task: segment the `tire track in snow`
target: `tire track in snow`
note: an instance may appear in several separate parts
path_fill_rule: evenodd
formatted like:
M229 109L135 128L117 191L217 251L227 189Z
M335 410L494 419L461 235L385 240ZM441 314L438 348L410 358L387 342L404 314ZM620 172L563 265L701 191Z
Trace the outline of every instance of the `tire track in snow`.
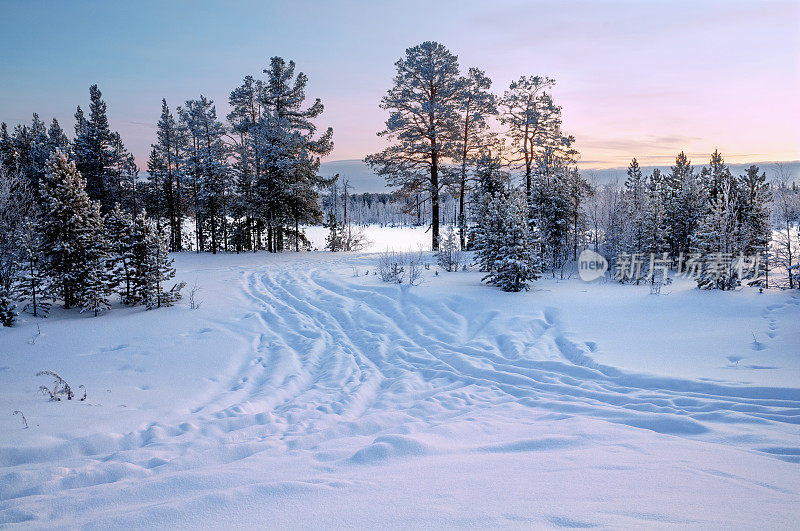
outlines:
M343 460L338 453L328 458L317 448L335 446L337 439L367 441L350 458L362 464L386 454L411 455L426 451L393 434L446 424L451 419L468 417L474 412L511 403L571 415L583 415L659 432L745 445L789 461L800 460L796 442L800 411L800 391L793 389L742 387L629 373L593 362L590 345L573 339L564 332L556 310L546 309L531 317L505 316L496 310L475 308L474 301L454 295L437 302L399 286L361 287L310 261L292 271L273 266L243 274L243 293L252 302L251 319L230 325L230 331L249 353L217 395L204 400L185 421L172 426L155 423L128 435L67 440L59 449L6 457L11 463L30 463L35 470L13 471L0 476L0 510L12 512L41 494L90 490L99 485L132 479L159 481L164 472L200 470L212 464L239 461L260 452L309 451L328 460ZM778 437L774 442L748 438L748 425L772 424ZM71 459L69 474L46 462Z
M464 323L457 320L452 331L442 328L443 315L460 318L458 310L443 303L421 300L397 287L381 289L363 288L334 280L327 273L313 272L291 280L290 286L314 284L340 303L314 307L313 314L336 318L336 310L326 313L325 307L341 308L357 299L384 328L372 331L399 348L389 366L400 367L409 362L408 351L417 353L412 369L427 378L438 377L447 381L499 389L510 400L529 400L537 406L567 413L578 413L668 434L697 435L739 425L774 423L790 424L788 432L797 432L790 426L800 424L800 391L793 389L736 386L628 373L595 363L590 357L591 349L587 344L574 341L563 332L555 311L546 309L540 317L531 319L525 329L512 322L511 330L522 330L523 341L509 342L502 331L509 329L509 322L494 315L475 317L478 329L464 330ZM319 297L304 297L296 311L303 311L317 303ZM524 354L533 352L546 353L545 359L531 359ZM366 320L365 326L357 328L359 335L370 329ZM339 328L352 333L354 326Z

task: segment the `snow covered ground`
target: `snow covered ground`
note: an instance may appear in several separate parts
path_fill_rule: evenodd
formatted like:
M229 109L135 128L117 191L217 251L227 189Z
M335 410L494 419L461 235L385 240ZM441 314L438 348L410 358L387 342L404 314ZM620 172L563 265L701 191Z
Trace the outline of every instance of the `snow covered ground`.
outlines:
M800 511L800 296L786 292L700 292L681 282L652 297L646 287L542 278L529 293L507 294L481 284L478 272L439 273L427 269L422 286L387 285L374 276L375 254L196 255L177 255L178 278L201 287L202 307L193 311L185 305L154 311L118 307L99 319L56 310L47 320L25 319L19 327L0 331L0 525L19 523L33 527L440 527L594 527L797 528ZM50 380L35 373L54 369L74 387L86 385L87 401L49 402L36 391ZM369 249L412 248L427 241L425 232L386 228ZM23 410L30 427L25 429L13 410Z

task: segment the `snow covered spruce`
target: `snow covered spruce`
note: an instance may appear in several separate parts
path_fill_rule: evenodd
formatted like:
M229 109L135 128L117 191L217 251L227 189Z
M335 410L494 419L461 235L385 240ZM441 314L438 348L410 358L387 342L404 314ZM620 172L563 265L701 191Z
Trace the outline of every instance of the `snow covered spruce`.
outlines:
M16 182L12 193L18 206L27 203L25 214L16 217L9 233L17 239L6 241L8 245L17 244L15 253L6 265L7 293L26 303L23 309L35 316L46 316L53 301L60 301L66 309L76 307L97 315L110 307L109 296L116 292L125 304L144 304L148 309L171 304L180 297L181 283L168 288L165 283L176 274L155 222L142 211L134 218L123 212L117 203L107 215L102 215L100 202L91 200L86 191L86 181L66 154L57 148L50 157L39 187L39 202L32 202L33 193L24 182ZM12 326L15 316L10 303L3 310L3 325Z

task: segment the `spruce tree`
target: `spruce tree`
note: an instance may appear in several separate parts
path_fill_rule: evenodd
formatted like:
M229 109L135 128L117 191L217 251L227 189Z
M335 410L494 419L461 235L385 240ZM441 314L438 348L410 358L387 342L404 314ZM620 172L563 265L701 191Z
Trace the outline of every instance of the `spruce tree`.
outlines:
M456 271L461 263L461 250L459 240L453 226L447 226L444 232L444 236L441 240L439 248L436 254L438 265L449 272Z
M667 198L665 206L666 222L669 234L671 254L677 256L681 253L688 254L692 244L692 239L707 208L707 201L704 190L685 154L681 152L677 156L675 165L665 179Z
M570 231L572 206L568 174L572 170L566 166L556 150L548 149L537 160L537 166L528 200L531 229L536 228L541 239L542 247L542 257L547 268L551 269L554 277L556 269L562 266L568 255L568 239Z
M763 172L759 174L759 168L752 164L739 179L738 188L740 192L739 216L740 230L740 252L744 255L750 257L759 256L760 269L749 283L762 285L767 283L766 276L770 254L770 244L772 235L770 203L772 196L769 185Z
M645 180L637 160L633 158L627 170L627 178L624 184L623 195L623 203L628 229L625 244L626 251L632 253L641 253L645 251L646 231L645 227L647 215L646 192Z
M16 307L10 295L3 291L0 291L0 326L9 327L13 326L16 320L17 315L16 311Z
M167 239L162 237L157 224L142 211L133 221L131 237L130 261L131 275L131 304L142 303L149 309L172 305L176 300L180 299L180 290L184 284L179 284L170 289L165 286L165 282L175 277L174 260L170 258Z
M147 250L146 273L146 281L144 285L143 296L147 309L159 308L163 306L171 306L181 297L180 290L184 284L176 284L172 289L166 287L165 283L174 277L176 272L173 266L174 259L170 258L167 243L160 233L157 225L151 220L146 220L146 237L145 242Z
M87 253L85 257L85 270L80 290L81 312L91 311L95 316L110 308L108 297L112 292L113 279L109 272L107 261L106 242L101 231L96 231L95 236L95 243L87 249Z
M703 256L704 262L701 273L696 279L698 287L702 289L714 289L729 290L735 288L739 280L736 275L734 261L737 252L738 228L736 194L732 177L720 179L717 185L716 197L710 201L710 208L703 217L696 232L692 237L693 246L694 250Z
M669 236L666 215L666 200L668 196L665 190L665 184L660 170L655 168L647 181L646 194L646 214L644 218L644 252L660 255L664 252L668 252Z
M8 125L3 121L0 125L0 164L8 173L16 169L16 164L15 160L16 158L12 138L8 131Z
M57 150L67 153L70 148L70 143L65 133L61 127L57 119L53 118L50 126L48 130L48 151L50 155Z
M539 278L539 264L537 258L538 254L535 247L537 243L536 236L532 237L528 217L528 208L523 194L516 192L508 196L499 195L489 203L488 216L492 228L497 228L497 232L487 232L490 262L488 274L484 276L483 281L497 286L506 291L515 292L528 289L529 282Z
M333 252L337 252L342 250L342 240L341 229L338 223L335 211L328 212L327 220L324 226L330 231L326 239L326 249Z
M134 273L132 265L133 257L133 221L130 215L123 211L117 203L105 218L104 223L104 229L105 237L108 243L108 265L111 282L111 288L115 290L124 304L135 304L137 299L134 289L133 278Z
M488 213L488 204L496 195L505 193L505 176L501 170L501 163L498 157L494 157L488 152L481 154L476 164L475 179L478 184L472 195L471 203L471 226L469 232L468 249L477 250L484 246L488 225L486 220ZM478 261L481 271L487 271L481 261L480 256Z
M28 219L21 232L19 245L21 253L20 262L20 270L18 276L18 293L27 303L23 310L29 310L33 316L46 317L51 307L51 302L54 298L51 289L51 279L48 273L48 265L45 260L46 255L42 237L35 219Z
M96 273L102 254L102 220L99 203L91 200L86 191L86 182L78 171L74 162L69 161L63 152L57 150L48 160L48 171L41 188L42 204L42 229L43 245L54 282L53 288L63 300L65 309L85 302L81 298L88 293L87 282L93 284L93 288L97 293L99 279Z

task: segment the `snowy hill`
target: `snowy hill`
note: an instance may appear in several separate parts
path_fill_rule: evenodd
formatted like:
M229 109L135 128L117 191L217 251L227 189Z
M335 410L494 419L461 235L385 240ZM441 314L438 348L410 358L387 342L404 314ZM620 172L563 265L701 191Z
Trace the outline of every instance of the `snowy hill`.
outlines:
M385 185L384 178L373 173L369 166L359 159L322 162L320 172L323 176L332 176L338 173L342 176L349 179L354 191L358 193L369 192L386 192L391 190ZM581 167L581 173L587 178L593 176L600 183L605 183L617 180L621 183L625 181L626 167L617 168L594 169ZM768 180L775 176L775 162L755 162L743 164L728 164L732 173L737 176L744 173L746 168L753 164L757 165L762 171L767 173ZM787 169L794 180L800 180L800 161L784 163ZM654 168L658 168L663 172L669 172L671 167L667 166L642 166L642 170L645 175L650 174ZM694 161L698 170L706 161Z
M508 294L480 284L480 272L438 273L426 269L422 286L388 285L377 280L375 254L310 253L218 255L176 255L179 279L201 286L199 310L181 306L153 311L117 307L100 318L56 311L48 320L25 319L19 326L0 332L0 478L0 524L70 527L291 527L604 527L793 528L800 517L800 376L799 296L786 292L701 292L680 281L661 297L649 295L648 287L542 278L529 293ZM87 401L50 402L36 391L50 380L35 373L53 369L74 386L86 385ZM25 429L14 409L25 413L29 427ZM407 246L420 235L402 238Z
M357 193L379 193L389 191L386 186L384 178L374 173L369 166L359 159L354 159L350 160L340 160L321 163L320 174L327 177L333 176L338 173L342 179L347 178L352 186L353 191Z

